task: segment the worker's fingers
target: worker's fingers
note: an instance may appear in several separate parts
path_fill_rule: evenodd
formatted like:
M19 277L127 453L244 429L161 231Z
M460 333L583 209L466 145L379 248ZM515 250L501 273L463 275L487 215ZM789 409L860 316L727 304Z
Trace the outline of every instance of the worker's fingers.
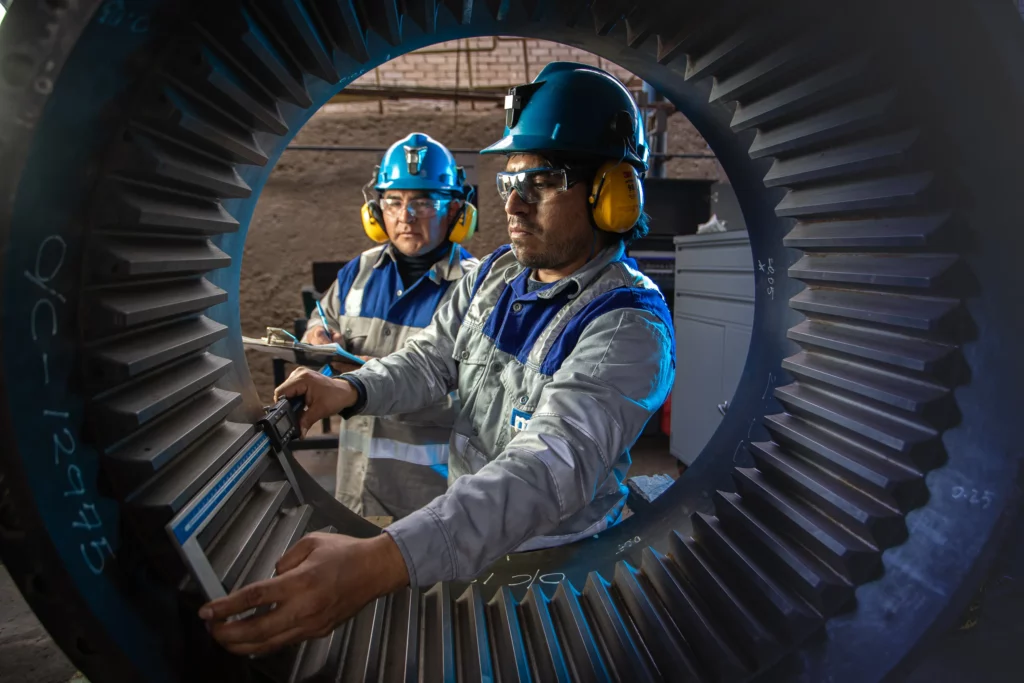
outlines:
M282 398L291 398L296 396L305 395L307 392L309 383L308 378L310 371L304 367L299 367L280 385L274 389L274 402L278 401Z
M199 617L208 621L220 621L254 608L275 603L290 595L289 580L284 577L277 577L264 581L254 583L224 597L210 602L202 606L199 612Z
M304 620L299 616L294 599L289 602L282 603L270 611L243 619L215 623L211 624L210 632L217 641L225 646L244 644L257 644L265 642L302 625Z
M261 655L271 653L293 643L308 639L309 635L304 627L294 627L267 640L260 642L223 643L225 649L237 655Z
M317 540L315 536L307 535L301 539L280 558L276 564L276 570L278 575L284 574L298 566L317 548Z
M329 341L337 342L339 343L344 341L344 336L339 332L333 332Z
M311 412L315 407L307 404L306 408L299 416L299 428L303 437L305 437L308 430L322 418L317 417L315 413Z

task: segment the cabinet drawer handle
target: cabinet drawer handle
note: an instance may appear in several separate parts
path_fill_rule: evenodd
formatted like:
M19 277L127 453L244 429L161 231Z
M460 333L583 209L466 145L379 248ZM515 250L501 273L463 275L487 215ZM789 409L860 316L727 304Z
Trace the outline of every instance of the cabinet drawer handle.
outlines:
M718 410L722 416L725 416L727 411L729 407L729 402L728 400L724 402L717 405Z

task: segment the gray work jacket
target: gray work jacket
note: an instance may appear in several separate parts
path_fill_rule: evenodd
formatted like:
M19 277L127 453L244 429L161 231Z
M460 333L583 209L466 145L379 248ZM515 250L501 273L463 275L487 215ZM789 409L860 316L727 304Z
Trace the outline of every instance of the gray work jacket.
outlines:
M664 402L674 379L674 338L670 315L662 295L619 245L604 250L576 273L537 291L529 288L530 271L519 264L507 246L500 248L457 284L428 327L410 338L403 350L367 364L353 374L366 388L365 414L382 415L407 412L432 403L456 388L461 403L452 432L448 493L387 528L406 560L412 584L422 586L444 580L470 579L505 553L564 544L596 533L617 522L625 502L624 479L631 461L629 450L652 415Z

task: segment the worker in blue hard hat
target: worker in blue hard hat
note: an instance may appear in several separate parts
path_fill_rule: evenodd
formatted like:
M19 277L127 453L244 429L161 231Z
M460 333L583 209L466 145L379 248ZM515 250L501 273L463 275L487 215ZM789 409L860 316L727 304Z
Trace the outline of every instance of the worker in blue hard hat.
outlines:
M431 403L455 387L461 402L452 433L448 491L370 540L315 533L303 539L277 564L281 575L205 606L200 615L210 620L213 635L234 653L259 653L328 631L372 600L408 584L425 588L438 581L471 579L505 554L568 543L600 533L621 519L631 447L667 395L674 379L674 330L664 297L625 254L627 242L645 233L642 178L649 159L641 117L629 91L609 73L582 64L552 63L531 83L513 88L505 100L506 128L503 138L483 152L507 155L505 170L497 174L497 191L505 203L510 244L497 250L461 281L426 329L410 339L403 349L335 379L299 369L275 391L277 397L305 396L304 428L326 415L399 414ZM270 614L232 623L223 620L260 604L276 604Z
M366 236L378 244L344 266L320 302L325 315L315 314L309 319L303 341L322 344L338 341L346 350L364 357L383 357L401 348L410 337L428 325L435 311L453 293L453 285L479 263L460 245L472 236L476 225L476 209L469 201L464 172L448 149L425 133L414 133L391 145L365 189L361 218ZM363 516L399 519L424 506L447 489L448 442L456 409L455 398L446 396L398 419L381 420L371 416L355 416L341 423L335 492L336 499Z

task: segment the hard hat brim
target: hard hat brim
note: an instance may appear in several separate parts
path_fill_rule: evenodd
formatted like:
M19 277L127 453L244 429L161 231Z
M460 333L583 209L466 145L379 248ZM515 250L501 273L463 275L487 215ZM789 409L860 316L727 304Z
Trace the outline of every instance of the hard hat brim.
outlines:
M622 153L622 145L607 145L602 148L593 144L574 144L569 141L561 141L547 136L531 135L507 135L495 143L481 150L480 154L501 154L534 153L542 155L546 153L554 153L578 155L584 155L597 158L618 159ZM634 163L640 162L631 154L627 154L624 160Z

